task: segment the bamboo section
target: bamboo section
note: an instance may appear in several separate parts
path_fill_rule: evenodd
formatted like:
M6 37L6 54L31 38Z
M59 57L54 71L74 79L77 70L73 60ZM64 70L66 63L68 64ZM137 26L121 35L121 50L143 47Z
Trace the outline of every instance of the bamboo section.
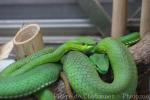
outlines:
M142 11L141 16L140 28L140 32L142 39L145 35L146 34L150 32L150 0L142 0L142 8L141 13Z
M127 2L128 4L127 0L113 0L113 8L112 23L112 31L111 35L113 38L117 38L121 36L126 33L127 18L127 4L128 6Z
M35 24L29 24L31 25L27 25L19 30L13 40L15 51L16 51L16 55L17 59L20 59L32 54L35 52L36 52L44 47L42 36L41 32L40 34L40 29L39 25Z

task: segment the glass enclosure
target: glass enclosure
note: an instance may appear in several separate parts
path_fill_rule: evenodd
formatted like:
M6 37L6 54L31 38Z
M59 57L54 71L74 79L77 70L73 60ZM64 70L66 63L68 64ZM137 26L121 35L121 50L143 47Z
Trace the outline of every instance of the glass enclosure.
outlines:
M58 44L63 42L68 39L83 35L86 35L94 37L100 36L93 24L92 24L87 16L82 10L75 0L0 0L0 29L0 36L4 36L0 38L0 43L3 43L9 40L16 32L16 31L24 25L30 23L36 23L40 24L42 33L44 33L44 39L46 43L51 43ZM138 9L140 9L141 0L129 0L129 17L131 20L129 26L131 27L135 26L137 27L139 23L138 18L139 18ZM100 0L100 2L104 8L109 14L111 17L112 13L112 0ZM134 17L134 18L131 17L135 16Z

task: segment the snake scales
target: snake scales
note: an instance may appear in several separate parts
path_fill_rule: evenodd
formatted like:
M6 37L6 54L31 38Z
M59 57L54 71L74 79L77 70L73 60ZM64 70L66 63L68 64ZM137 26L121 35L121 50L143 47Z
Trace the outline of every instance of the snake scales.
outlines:
M120 41L121 40L124 44L129 45L137 42L140 36L136 33L125 37L118 40L116 40L109 38L103 40L96 44L96 42L89 38L81 38L69 41L65 43L55 50L47 50L39 52L35 54L8 66L5 70L0 73L0 98L5 99L11 98L15 98L29 95L38 91L49 85L57 80L59 76L59 73L61 70L60 64L56 64L63 58L62 63L65 71L72 87L76 91L79 96L80 94L82 99L89 99L87 94L92 95L96 94L101 95L110 95L110 94L114 95L115 100L122 100L122 93L133 94L136 88L137 82L137 76L136 67L132 58L130 54L127 49ZM94 52L101 53L106 53L111 63L114 74L114 80L111 84L103 82L99 77L96 70L94 66L85 54L90 54ZM67 53L72 50L74 52ZM77 71L81 69L83 71ZM95 99L100 99L99 97ZM122 61L123 63L118 62ZM75 79L78 78L78 80ZM120 95L115 95L118 94Z

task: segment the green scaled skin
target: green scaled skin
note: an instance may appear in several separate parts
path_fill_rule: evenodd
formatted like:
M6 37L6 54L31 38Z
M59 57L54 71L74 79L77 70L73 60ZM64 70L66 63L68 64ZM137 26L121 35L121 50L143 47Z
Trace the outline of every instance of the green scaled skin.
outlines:
M94 53L94 54L90 56L91 61L95 64L97 69L99 73L104 74L106 74L108 72L109 68L109 60L106 54L98 54ZM129 47L136 43L140 40L140 34L137 32L133 32L135 33L132 33L128 35L126 35L117 39L118 40L120 41L128 47Z
M94 64L96 65L96 69L97 69L99 73L104 74L106 74L108 72L109 68L109 60L107 56L108 55L102 54L97 54L95 53L89 57L90 59L93 63Z
M3 71L0 74L0 90L2 90L2 92L4 88L5 91L0 93L0 98L16 98L29 95L30 94L35 92L48 85L50 85L46 82L49 82L51 78L53 83L55 81L56 81L58 77L54 77L55 73L56 74L58 73L50 69L54 67L48 68L50 67L46 68L42 67L43 64L53 62L59 62L60 60L65 54L66 53L72 50L78 50L84 52L88 52L93 49L94 46L96 42L92 41L94 40L89 39L89 42L87 42L88 38L82 38L77 41L67 42L66 43L62 45L53 52L53 49L51 52L51 50L47 52L43 51L44 52L39 52L34 55L34 54L24 59L18 61L14 63L9 66ZM37 71L40 71L38 72L45 75L45 74L49 75L45 77L44 75L43 77L37 76L39 75L32 70L37 68L40 64L41 65L41 69ZM29 78L32 83L24 84ZM25 77L29 77L28 78L24 80ZM8 88L10 89L7 89L7 85L9 85ZM6 84L3 83L6 82ZM11 90L14 89L14 91ZM85 41L86 39L86 43ZM58 68L57 66L56 68ZM44 84L41 84L42 83ZM5 90L6 89L8 90Z
M61 66L58 64L48 63L50 64L46 64L38 66L35 68L29 71L16 76L12 76L12 77L10 76L0 80L0 99L4 99L15 98L26 96L36 92L41 89L51 84L56 81L59 77L59 74L61 70Z
M80 51L85 53L88 52L93 49L93 45L94 45L96 44L92 44L80 43L81 42L77 43L67 42L69 43L66 43L62 45L54 51L54 52L43 55L37 58L32 60L32 61L28 63L23 66L22 67L22 68L17 70L13 73L10 75L13 76L26 72L24 71L27 71L39 65L47 63L51 63L60 61L61 58L68 52L72 50L75 50Z
M87 100L87 99L92 100L130 100L129 96L128 97L124 95L133 95L135 93L137 85L137 71L136 66L132 57L128 50L120 41L114 40L110 38L105 38L107 39L104 39L97 45L95 50L96 50L97 53L106 53L108 56L109 57L113 72L114 76L114 79L112 83L108 83L103 81L99 76L98 72L96 71L95 66L91 62L87 56L79 52L75 51L70 52L63 60L64 68L64 70L69 80L72 87L77 93L79 95L84 99Z
M27 56L27 57L16 62L10 65L6 68L0 73L0 78L3 78L8 76L12 73L19 69L24 65L32 61L32 60L37 58L41 56L46 54L51 53L54 51L54 48L45 48L41 50L31 55L32 56Z
M117 39L119 40L123 43L128 46L130 46L136 43L140 40L140 34L137 32L133 32L135 33L132 33L128 35L123 36Z
M50 90L46 89L45 89L41 91L40 91L37 96L38 98L38 100L56 100L55 96Z

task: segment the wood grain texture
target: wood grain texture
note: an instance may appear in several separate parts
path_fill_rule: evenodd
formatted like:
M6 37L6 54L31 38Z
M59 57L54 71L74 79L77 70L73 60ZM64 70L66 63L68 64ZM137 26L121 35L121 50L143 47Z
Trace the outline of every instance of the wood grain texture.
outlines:
M140 41L141 42L139 42L135 45L129 48L130 52L132 53L137 64L150 64L150 48L149 50L150 46L150 34L149 33L145 35Z

